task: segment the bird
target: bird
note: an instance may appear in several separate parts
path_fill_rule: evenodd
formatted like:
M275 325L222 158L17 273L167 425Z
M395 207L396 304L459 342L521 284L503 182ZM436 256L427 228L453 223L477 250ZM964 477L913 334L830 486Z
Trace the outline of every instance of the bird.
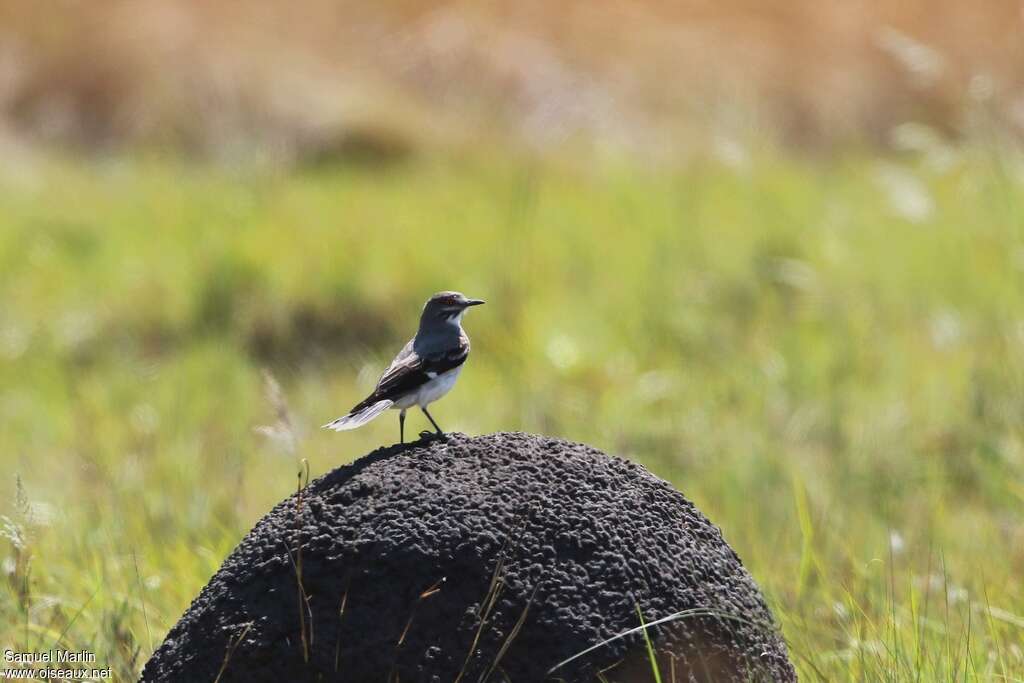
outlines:
M470 341L462 326L463 316L470 307L484 304L484 300L468 298L460 292L442 291L431 296L423 307L417 333L400 351L379 379L373 392L344 415L324 425L323 428L340 432L355 429L371 421L388 409L399 409L400 443L404 443L404 427L407 409L418 405L433 426L438 437L444 437L443 431L428 411L427 406L447 394L453 387L470 352Z

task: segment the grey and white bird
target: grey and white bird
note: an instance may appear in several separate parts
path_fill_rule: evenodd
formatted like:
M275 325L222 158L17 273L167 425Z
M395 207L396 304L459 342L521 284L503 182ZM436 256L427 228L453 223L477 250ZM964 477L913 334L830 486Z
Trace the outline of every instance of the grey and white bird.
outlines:
M484 300L467 298L459 292L445 291L433 295L424 305L417 333L401 350L380 378L373 392L345 415L323 426L336 431L343 431L357 428L372 420L388 409L399 409L400 442L404 443L404 425L407 410L417 404L436 430L437 435L442 436L443 432L426 408L451 390L471 350L469 339L462 327L462 319L469 307L483 304Z

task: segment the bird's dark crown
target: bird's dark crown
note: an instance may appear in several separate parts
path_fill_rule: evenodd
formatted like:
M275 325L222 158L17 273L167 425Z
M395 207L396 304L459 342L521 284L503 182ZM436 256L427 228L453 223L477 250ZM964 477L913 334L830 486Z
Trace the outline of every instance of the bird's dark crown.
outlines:
M460 292L452 291L442 291L432 296L425 304L425 310L432 309L432 310L461 309L484 303L482 300L468 298Z
M436 306L445 307L450 307L461 306L466 297L462 293L454 291L443 291L433 295L428 301L427 305L432 307Z
M445 320L456 320L461 319L461 313L469 307L485 303L481 300L468 298L460 292L450 291L443 291L434 295L426 302L421 319L422 324L436 319Z

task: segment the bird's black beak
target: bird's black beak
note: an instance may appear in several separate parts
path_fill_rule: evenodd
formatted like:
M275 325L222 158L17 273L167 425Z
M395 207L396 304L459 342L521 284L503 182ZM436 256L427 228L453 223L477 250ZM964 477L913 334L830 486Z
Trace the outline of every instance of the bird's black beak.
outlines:
M485 301L480 299L466 299L463 305L466 307L481 305L485 303Z

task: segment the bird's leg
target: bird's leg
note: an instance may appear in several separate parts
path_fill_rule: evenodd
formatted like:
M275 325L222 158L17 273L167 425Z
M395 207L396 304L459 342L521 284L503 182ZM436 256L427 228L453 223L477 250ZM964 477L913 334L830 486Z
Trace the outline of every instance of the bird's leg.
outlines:
M443 431L432 417L425 406L421 406L421 410L427 417L436 430L436 434L439 436L445 436Z
M406 414L406 409L401 409L399 414L400 432L400 444L404 444L404 425Z

